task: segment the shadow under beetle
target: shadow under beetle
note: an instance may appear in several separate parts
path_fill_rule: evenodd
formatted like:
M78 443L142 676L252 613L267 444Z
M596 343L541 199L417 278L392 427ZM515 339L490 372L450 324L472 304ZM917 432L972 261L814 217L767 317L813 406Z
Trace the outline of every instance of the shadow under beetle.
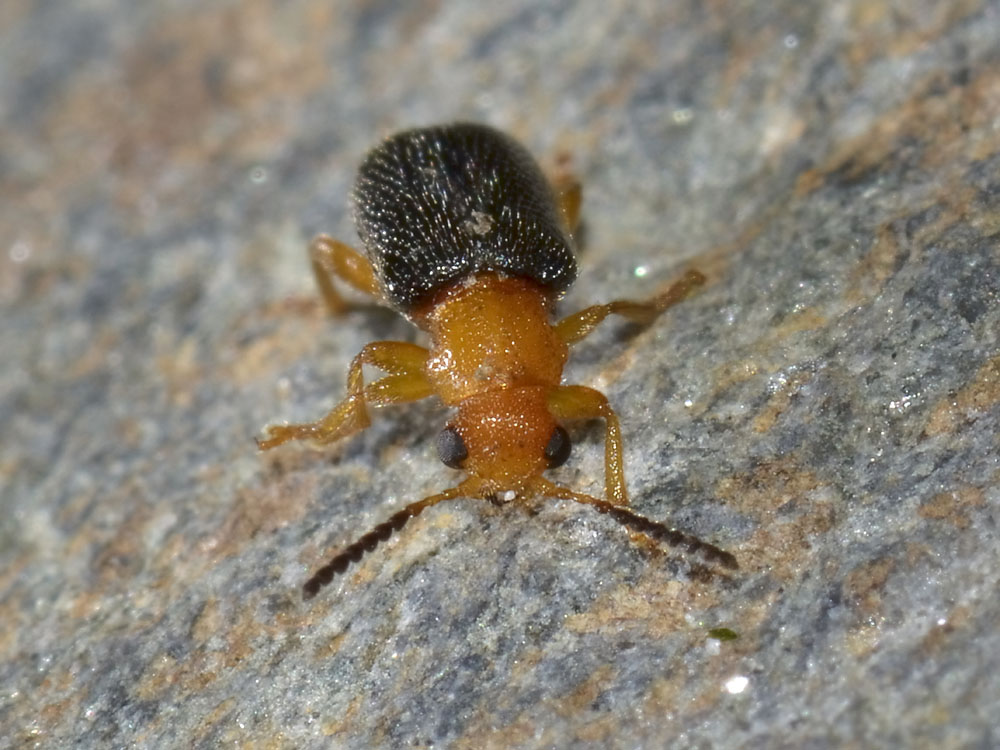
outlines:
M620 422L602 392L560 382L570 346L587 336L611 313L644 325L703 285L705 277L690 270L664 293L645 302L620 300L587 308L554 323L554 303L573 282L577 273L571 236L577 224L580 202L579 183L567 178L550 185L531 155L510 137L483 125L461 123L406 131L392 136L369 152L361 164L354 189L354 218L366 253L320 235L310 246L311 265L329 311L340 314L347 305L334 286L334 277L392 307L430 335L430 348L393 340L368 343L352 361L347 378L348 395L323 418L313 423L269 426L258 444L262 451L301 438L326 445L370 426L368 407L402 403L435 396L457 412L437 438L438 455L445 464L468 474L457 486L408 505L339 552L303 585L306 599L428 507L459 497L481 497L496 503L542 496L568 499L587 504L633 530L727 568L738 568L731 553L628 510ZM545 479L542 473L567 461L572 445L560 421L595 418L605 420L605 500L579 493ZM366 385L362 366L371 365L387 374Z

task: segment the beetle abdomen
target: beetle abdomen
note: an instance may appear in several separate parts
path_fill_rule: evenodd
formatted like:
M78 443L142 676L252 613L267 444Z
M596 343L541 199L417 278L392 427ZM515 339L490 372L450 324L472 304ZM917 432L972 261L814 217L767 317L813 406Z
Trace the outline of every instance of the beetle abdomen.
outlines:
M389 303L406 314L446 285L479 271L495 271L535 281L558 296L576 279L576 268L571 241L562 224L550 186L532 156L513 139L487 126L462 123L403 132L386 140L367 155L360 167L354 191L355 219L361 239Z

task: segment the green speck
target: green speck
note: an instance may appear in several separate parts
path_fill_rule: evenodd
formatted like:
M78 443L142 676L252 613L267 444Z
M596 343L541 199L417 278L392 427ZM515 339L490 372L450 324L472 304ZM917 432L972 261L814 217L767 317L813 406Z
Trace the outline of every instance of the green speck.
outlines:
M723 627L719 628L714 628L708 631L708 637L721 641L731 641L736 639L740 636L736 632L728 628Z

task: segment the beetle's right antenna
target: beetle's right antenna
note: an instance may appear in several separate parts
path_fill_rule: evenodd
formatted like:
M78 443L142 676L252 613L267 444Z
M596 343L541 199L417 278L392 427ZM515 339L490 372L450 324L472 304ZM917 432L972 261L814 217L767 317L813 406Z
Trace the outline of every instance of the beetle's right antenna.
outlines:
M352 564L357 562L404 527L408 521L419 515L426 509L438 503L468 494L473 494L470 479L457 486L443 492L410 504L373 528L341 551L315 573L303 586L303 597L307 600L312 598L337 575L342 574Z

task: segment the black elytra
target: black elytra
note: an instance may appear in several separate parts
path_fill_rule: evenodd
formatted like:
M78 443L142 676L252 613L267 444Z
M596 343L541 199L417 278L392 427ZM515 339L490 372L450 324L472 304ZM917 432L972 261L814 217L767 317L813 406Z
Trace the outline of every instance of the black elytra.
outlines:
M577 272L572 243L563 226L549 183L528 151L507 135L481 124L459 123L405 131L391 137L370 151L360 166L353 193L355 223L367 254L389 304L406 315L450 283L478 272L493 271L533 280L557 297L574 282Z

